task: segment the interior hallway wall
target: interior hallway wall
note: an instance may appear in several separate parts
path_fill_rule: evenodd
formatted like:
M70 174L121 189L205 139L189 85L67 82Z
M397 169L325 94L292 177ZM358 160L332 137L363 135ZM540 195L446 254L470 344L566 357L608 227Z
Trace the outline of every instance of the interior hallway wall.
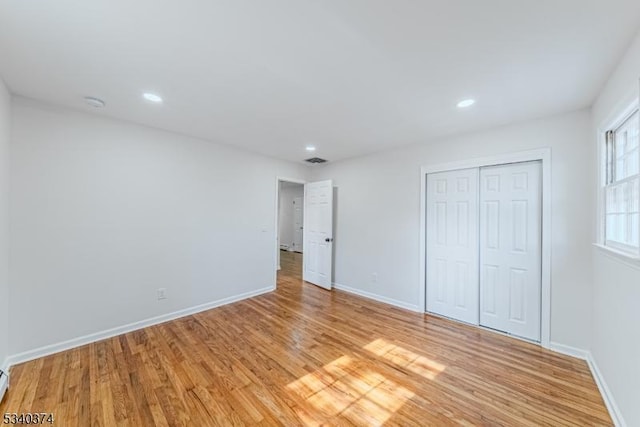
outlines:
M279 225L279 241L280 245L287 245L288 248L300 251L301 248L294 248L294 220L294 199L304 197L304 186L305 185L285 182L281 182L280 186Z

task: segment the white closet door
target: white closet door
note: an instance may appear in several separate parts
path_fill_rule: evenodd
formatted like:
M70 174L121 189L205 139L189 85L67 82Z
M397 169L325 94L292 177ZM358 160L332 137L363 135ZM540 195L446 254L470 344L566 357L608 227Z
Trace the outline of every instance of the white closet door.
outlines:
M479 320L478 237L478 168L431 174L427 174L427 311L469 323L477 325Z
M294 237L293 245L295 252L303 252L303 222L304 218L303 209L303 197L296 197L293 202L294 214L293 216L294 220L294 229L293 233Z
M541 162L529 162L481 168L480 173L480 324L484 326L536 341L540 341L541 264Z

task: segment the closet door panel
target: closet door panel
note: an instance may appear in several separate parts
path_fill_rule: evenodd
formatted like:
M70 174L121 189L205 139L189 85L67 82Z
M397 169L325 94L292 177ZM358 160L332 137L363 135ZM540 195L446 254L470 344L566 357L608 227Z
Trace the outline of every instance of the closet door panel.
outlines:
M465 322L478 325L479 320L478 309L479 305L478 286L478 178L479 170L475 168L427 175L427 293L427 311Z
M481 168L480 173L480 324L484 326L536 341L540 341L541 265L541 162L528 162Z

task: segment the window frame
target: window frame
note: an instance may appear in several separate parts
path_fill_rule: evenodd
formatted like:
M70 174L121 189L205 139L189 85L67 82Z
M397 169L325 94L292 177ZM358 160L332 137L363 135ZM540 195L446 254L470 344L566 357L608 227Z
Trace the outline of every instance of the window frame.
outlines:
M607 201L607 188L611 185L619 184L632 179L637 179L640 183L640 174L615 181L615 167L616 159L614 150L612 149L613 143L608 136L623 126L634 114L638 113L639 126L640 128L640 104L637 94L634 100L625 107L617 110L617 114L600 128L598 141L599 149L598 164L599 168L598 189L598 240L596 245L620 256L631 259L635 261L640 261L640 247L631 246L615 241L608 241L606 233L607 228L606 223L607 217L606 213ZM636 153L640 163L640 148ZM640 234L640 215L638 221L638 231Z

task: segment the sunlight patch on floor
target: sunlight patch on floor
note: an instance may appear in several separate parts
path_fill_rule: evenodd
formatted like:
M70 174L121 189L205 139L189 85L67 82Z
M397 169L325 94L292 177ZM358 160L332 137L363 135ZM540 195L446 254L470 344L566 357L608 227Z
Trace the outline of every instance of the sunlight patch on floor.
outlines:
M446 369L446 366L404 348L391 343L381 338L375 340L363 347L374 354L411 371L428 379L433 380Z
M358 361L348 356L343 356L289 384L287 388L301 396L318 411L324 419L339 416L361 423L365 422L372 425L380 425L389 419L405 402L413 397L414 393L390 380L379 373L372 370L368 361ZM306 413L298 413L307 425L315 424Z

